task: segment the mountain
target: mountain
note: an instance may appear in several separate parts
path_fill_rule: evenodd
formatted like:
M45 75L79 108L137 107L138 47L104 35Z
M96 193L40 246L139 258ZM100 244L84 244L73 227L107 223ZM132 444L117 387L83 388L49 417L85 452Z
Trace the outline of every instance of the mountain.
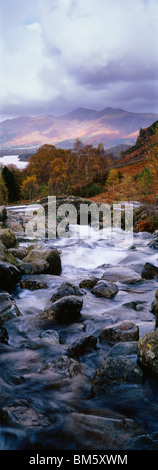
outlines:
M52 115L46 115L34 117L30 117L24 116L12 119L8 119L0 123L0 149L13 149L39 147L45 144L53 144L60 147L67 148L71 148L75 139L79 138L85 143L96 145L101 141L107 148L124 144L130 146L136 141L140 128L145 128L149 126L158 119L158 114L150 113L140 113L128 112L122 109L106 108L100 111L83 108L77 108L71 112L62 116L57 117Z
M150 126L146 128L140 129L135 145L130 147L127 149L121 152L120 160L120 164L128 164L132 163L132 164L140 162L145 159L146 152L146 148L150 148L151 152L157 142L158 136L157 138L158 121L156 121Z

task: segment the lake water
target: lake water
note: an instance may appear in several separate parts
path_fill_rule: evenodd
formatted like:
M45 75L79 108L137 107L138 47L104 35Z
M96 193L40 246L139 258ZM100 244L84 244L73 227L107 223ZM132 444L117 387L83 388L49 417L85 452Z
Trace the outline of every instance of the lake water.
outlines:
M10 156L5 156L0 158L0 164L6 165L7 166L11 164L16 165L19 169L23 169L27 167L28 162L21 161L19 160L19 156L17 155L8 155Z

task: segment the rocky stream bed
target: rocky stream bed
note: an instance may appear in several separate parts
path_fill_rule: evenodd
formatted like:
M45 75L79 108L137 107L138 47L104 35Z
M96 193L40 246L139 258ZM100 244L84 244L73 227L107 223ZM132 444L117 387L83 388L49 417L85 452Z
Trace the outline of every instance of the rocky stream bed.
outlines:
M133 245L125 248L103 238L101 229L98 239L84 239L84 226L82 239L70 237L33 241L25 238L24 228L28 218L24 207L0 209L1 228L0 233L0 406L0 450L51 449L73 450L158 449L158 283L158 259L157 254L158 232L150 233L145 232L133 234Z

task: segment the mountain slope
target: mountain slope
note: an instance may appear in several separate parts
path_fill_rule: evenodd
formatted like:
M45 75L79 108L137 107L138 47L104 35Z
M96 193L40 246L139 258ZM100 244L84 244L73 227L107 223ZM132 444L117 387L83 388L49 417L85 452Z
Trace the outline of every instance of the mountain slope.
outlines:
M158 121L155 121L152 125L146 128L142 129L140 129L138 137L134 146L132 146L124 151L121 152L121 156L120 161L121 164L135 163L144 159L145 157L146 152L146 148L152 148L155 144L156 143L158 138L156 132L158 128Z
M79 138L85 143L96 145L100 142L104 143L107 148L116 145L123 144L131 145L136 141L140 128L144 128L149 126L158 119L158 114L148 113L133 113L125 111L121 109L106 108L101 111L97 111L83 108L79 108L63 116L57 117L52 115L33 117L21 117L13 119L9 119L0 123L0 148L14 148L23 147L21 148L38 147L47 144L53 144L57 146L71 147L75 139Z

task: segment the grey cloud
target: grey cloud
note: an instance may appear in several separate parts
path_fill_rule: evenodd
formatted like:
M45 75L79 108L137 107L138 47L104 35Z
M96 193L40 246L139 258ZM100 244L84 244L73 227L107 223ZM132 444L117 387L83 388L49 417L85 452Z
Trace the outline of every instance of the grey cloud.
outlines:
M148 66L148 68L143 64L133 63L127 58L122 61L117 58L109 61L107 65L103 66L90 66L85 65L70 67L68 65L68 70L75 78L77 82L82 84L88 86L93 89L98 88L105 88L106 84L119 82L123 82L155 80L157 77L157 64Z

